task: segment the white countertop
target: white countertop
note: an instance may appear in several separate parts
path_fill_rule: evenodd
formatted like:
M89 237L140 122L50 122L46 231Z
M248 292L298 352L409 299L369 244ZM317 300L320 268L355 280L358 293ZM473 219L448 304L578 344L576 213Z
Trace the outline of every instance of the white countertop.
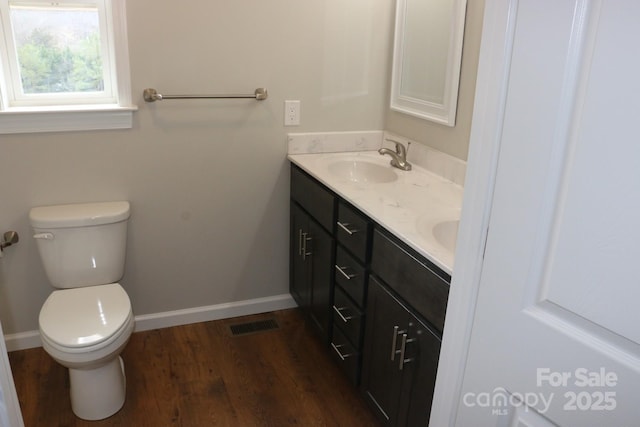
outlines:
M447 248L436 239L433 232L433 227L442 222L459 220L460 216L463 192L463 188L456 184L415 165L411 171L406 172L389 166L390 156L381 156L377 151L363 151L357 152L310 154L292 154L288 156L289 160L300 167L374 220L411 247L449 274L453 273L454 251ZM398 179L387 183L378 183L356 182L332 173L329 169L329 165L337 161L363 161L387 167L397 173Z

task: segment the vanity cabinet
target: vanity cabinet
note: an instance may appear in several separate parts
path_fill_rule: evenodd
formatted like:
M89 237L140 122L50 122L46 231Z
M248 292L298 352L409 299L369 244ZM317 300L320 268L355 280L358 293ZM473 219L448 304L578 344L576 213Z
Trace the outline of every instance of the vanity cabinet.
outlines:
M402 426L427 425L435 383L448 290L449 277L384 230L376 229L373 236L371 270L366 315L367 320L363 350L363 367L361 388L366 398L386 426Z
M290 292L317 328L334 358L354 385L359 387L372 408L387 426L427 425L433 395L450 280L450 276L401 241L355 207L335 194L322 184L292 164L291 169L291 237Z
M292 168L291 175L290 232L290 293L315 326L324 342L328 343L331 332L331 306L334 251L335 246L331 228L334 222L335 196L297 168Z
M333 336L331 344L336 359L354 385L358 385L360 380L362 349L365 319L365 303L366 299L372 223L367 217L343 200L339 200L336 227L336 259L334 275L333 322Z
M361 387L365 397L386 425L393 426L428 426L431 403L434 389L441 339L437 332L414 314L413 310L373 276L370 280L369 297L367 303L367 324L364 349L364 361Z

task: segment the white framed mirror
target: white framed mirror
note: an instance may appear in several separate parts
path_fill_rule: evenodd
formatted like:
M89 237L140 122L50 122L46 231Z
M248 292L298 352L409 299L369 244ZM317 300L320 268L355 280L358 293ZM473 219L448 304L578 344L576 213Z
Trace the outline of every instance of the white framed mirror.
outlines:
M390 109L448 126L454 126L455 122L466 10L466 0L397 0Z

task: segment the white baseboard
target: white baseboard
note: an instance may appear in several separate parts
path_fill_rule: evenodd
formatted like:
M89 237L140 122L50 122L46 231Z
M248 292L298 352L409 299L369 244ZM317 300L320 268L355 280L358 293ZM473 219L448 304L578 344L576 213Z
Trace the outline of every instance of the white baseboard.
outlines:
M42 347L39 331L35 330L34 331L30 331L13 334L8 334L4 336L5 340L6 347L8 352L38 347Z
M296 307L297 305L289 293L275 296L207 306L136 316L135 332L208 321L247 315L255 314Z
M293 308L297 306L290 294L282 294L274 296L214 305L135 316L135 332L157 329L240 316L263 313L278 310ZM38 330L5 335L5 341L8 352L38 347L42 346Z

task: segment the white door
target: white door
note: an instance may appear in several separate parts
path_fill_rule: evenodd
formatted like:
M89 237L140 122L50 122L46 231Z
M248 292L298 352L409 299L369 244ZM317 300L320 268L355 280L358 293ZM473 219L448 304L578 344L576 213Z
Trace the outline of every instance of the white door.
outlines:
M1 323L0 326L0 427L23 427L24 425L16 392L6 348Z
M640 426L640 2L636 0L587 1L553 0L493 0L487 3L484 32L503 35L504 63L483 65L502 73L503 89L490 96L501 97L503 109L499 117L499 150L488 232L468 356L457 413L458 426Z
M24 427L23 420L16 391L6 347L2 326L0 323L0 427ZM0 286L4 286L6 283L2 266L4 262L9 262L12 257L3 258L4 254L0 254ZM0 229L0 239L3 232Z

